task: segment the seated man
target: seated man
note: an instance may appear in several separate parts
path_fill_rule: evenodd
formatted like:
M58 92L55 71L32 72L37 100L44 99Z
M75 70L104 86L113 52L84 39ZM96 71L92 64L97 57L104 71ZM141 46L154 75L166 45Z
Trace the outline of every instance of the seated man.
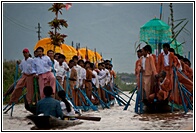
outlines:
M150 94L149 99L151 101L153 101L156 96L159 101L166 100L166 99L168 96L169 92L172 88L170 86L170 80L166 77L166 73L165 71L161 71L159 74L159 91L156 93Z
M60 103L59 101L55 99L51 96L53 92L53 90L51 86L45 86L43 91L44 91L45 98L41 99L37 104L36 113L37 115L42 114L44 114L44 116L49 116L49 115L59 118L59 116L62 120L63 118L63 113L61 108Z

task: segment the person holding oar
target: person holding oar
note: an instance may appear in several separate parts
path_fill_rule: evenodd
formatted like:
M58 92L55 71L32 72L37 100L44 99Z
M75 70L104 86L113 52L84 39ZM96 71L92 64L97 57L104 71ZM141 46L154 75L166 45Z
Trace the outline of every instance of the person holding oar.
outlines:
M29 51L26 47L23 51L24 58L21 63L18 60L17 62L19 65L19 67L22 71L22 76L17 83L15 88L10 98L9 106L10 105L13 103L18 103L18 100L19 98L22 94L22 90L25 86L27 89L27 91L26 98L28 102L28 104L31 104L32 103L33 93L34 95L33 80L33 75L35 72L35 71L32 66L33 66L33 60L30 56L29 58L30 53L29 55Z

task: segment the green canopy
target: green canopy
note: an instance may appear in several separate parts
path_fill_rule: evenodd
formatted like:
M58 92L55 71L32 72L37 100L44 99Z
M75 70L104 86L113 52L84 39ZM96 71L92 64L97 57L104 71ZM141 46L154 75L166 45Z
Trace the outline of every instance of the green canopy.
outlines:
M183 56L183 50L182 43L179 42L175 40L170 44L170 47L174 49L176 54L181 54L179 55Z
M167 43L170 42L171 34L170 28L169 25L168 25L164 22L157 18L155 18L149 21L140 28L140 41L142 41L150 45L151 45L153 51L158 50L158 53L155 54L157 54L161 52L161 48L163 43Z

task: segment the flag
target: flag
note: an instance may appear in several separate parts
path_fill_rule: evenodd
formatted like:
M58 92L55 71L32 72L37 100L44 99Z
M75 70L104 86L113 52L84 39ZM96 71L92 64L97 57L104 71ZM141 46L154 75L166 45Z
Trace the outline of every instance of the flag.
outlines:
M85 59L87 61L89 61L88 54L88 50L86 46L86 50Z
M95 60L97 63L97 58L96 49L96 47L94 51L95 56Z
M66 10L70 10L68 9L72 7L72 3L66 3L65 6Z
M81 58L81 57L78 50L79 48L79 46L77 42L76 44L76 48L77 54L79 61Z

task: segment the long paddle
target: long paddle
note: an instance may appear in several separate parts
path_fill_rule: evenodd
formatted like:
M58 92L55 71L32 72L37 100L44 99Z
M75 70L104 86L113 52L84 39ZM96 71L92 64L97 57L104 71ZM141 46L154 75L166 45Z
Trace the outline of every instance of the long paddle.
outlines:
M89 104L93 111L97 111L98 110L96 106L94 106L92 102L91 102L87 96L87 95L83 92L84 91L79 88L77 89L81 92L85 99L88 104Z
M131 101L133 96L137 89L137 85L136 87L132 93L131 98L130 96L129 100L125 106L123 110L127 110L128 106L130 105L130 101Z
M64 118L75 118L85 120L98 121L102 120L101 119L101 117L97 117L85 116L66 116L65 114Z

